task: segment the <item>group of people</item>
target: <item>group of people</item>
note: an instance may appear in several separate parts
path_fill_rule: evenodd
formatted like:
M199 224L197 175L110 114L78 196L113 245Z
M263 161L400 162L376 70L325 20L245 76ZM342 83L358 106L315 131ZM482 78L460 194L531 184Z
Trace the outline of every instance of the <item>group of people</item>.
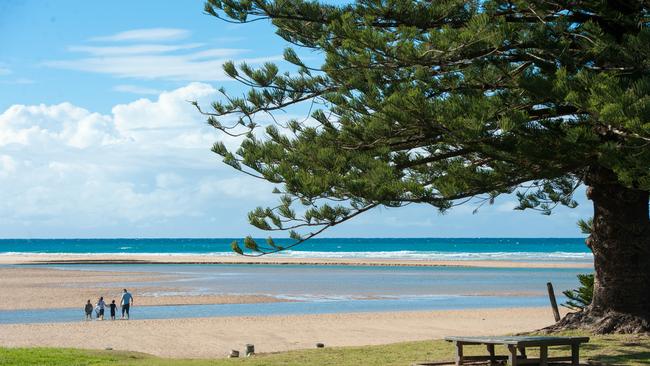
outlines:
M86 320L91 320L93 311L94 310L96 314L96 318L100 320L104 320L104 313L107 306L110 310L110 319L115 320L116 315L117 305L114 298L111 303L107 305L103 297L100 297L96 305L94 306L92 305L91 300L88 300L84 308L86 316ZM126 290L128 289L123 289L123 294L122 294L120 303L121 309L121 318L124 319L126 314L126 319L129 319L130 313L130 308L133 303L133 296Z

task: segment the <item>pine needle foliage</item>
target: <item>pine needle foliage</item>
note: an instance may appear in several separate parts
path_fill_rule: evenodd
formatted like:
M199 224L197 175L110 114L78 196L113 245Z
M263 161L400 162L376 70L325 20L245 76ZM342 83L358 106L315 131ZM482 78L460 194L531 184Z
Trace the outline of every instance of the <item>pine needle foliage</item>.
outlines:
M579 274L578 277L580 285L577 289L563 291L563 293L568 299L562 306L566 307L573 310L582 310L591 304L593 298L594 284L594 274Z
M276 185L280 201L277 207L257 208L250 213L249 221L261 230L289 231L296 244L378 206L397 207L415 203L428 204L443 212L463 202L490 203L499 195L515 193L519 209L533 209L549 215L556 206L576 207L573 192L582 183L588 167L602 167L614 172L621 184L650 191L650 15L647 1L484 0L359 0L338 5L302 0L207 0L204 12L228 22L243 23L270 21L279 36L293 46L284 50L285 71L272 62L259 65L225 63L225 74L251 88L245 96L234 96L221 89L224 96L207 107L195 104L211 124L231 140L240 141L238 149L228 149L222 140L212 148L228 166ZM282 122L276 117L288 108L301 105L310 111L307 118ZM262 244L246 239L245 247L260 254L281 250L270 243Z

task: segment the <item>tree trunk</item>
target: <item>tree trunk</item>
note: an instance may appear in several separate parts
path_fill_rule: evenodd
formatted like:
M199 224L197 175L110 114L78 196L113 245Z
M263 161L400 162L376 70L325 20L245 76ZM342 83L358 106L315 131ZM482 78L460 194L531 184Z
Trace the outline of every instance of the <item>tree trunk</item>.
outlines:
M593 201L594 213L592 231L587 243L594 255L595 276L593 301L589 307L580 313L571 314L557 324L557 329L578 328L588 328L598 333L634 333L650 331L650 239L649 196L648 192L625 187L619 183L613 171L594 166L588 173L586 181L588 187L586 196Z

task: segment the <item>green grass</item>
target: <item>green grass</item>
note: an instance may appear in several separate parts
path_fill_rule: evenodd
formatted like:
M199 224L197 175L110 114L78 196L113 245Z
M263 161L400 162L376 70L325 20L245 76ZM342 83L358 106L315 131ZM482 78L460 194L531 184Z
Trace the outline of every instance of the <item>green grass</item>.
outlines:
M324 365L338 365L342 366L367 365L406 366L418 361L448 360L452 358L453 350L449 343L439 340L431 341L409 342L378 346L330 348L295 351L272 354L259 354L252 358L230 359L199 359L195 360L159 358L140 353L113 351L93 351L74 349L42 348L0 348L0 365L36 365L59 366L113 365L126 366L170 366L174 365L185 366L232 366L236 365L249 366ZM581 347L581 359L588 359L596 364L615 365L650 365L650 336L617 335L593 336L591 342ZM468 347L465 354L480 354L484 349L476 347ZM585 335L573 332L561 335Z

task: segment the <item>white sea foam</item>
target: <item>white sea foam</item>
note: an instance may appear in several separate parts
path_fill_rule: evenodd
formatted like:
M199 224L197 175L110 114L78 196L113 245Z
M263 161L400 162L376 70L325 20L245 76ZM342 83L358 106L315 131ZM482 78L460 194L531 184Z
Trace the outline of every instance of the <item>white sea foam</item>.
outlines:
M368 259L394 259L451 261L466 260L486 260L519 261L588 261L593 259L593 254L582 252L457 252L422 251L362 251L352 252L338 251L334 252L322 251L296 251L288 250L283 252L270 255L271 257L290 258L326 258L339 259L349 258ZM13 255L46 256L108 256L160 256L164 257L187 256L236 256L234 252L184 253L128 253L124 252L116 253L65 253L1 252L0 255L6 256Z
M281 294L265 294L268 296L283 300L305 302L322 302L345 301L372 300L421 300L425 299L440 300L466 297L467 295L450 294L424 295L412 295L408 294L400 295L332 295L310 294L291 295Z
M341 252L307 251L286 251L274 255L281 257L306 258L368 258L391 259L432 260L505 260L509 261L516 260L589 260L593 258L592 253L564 252L450 252L416 251L391 251L369 252Z

